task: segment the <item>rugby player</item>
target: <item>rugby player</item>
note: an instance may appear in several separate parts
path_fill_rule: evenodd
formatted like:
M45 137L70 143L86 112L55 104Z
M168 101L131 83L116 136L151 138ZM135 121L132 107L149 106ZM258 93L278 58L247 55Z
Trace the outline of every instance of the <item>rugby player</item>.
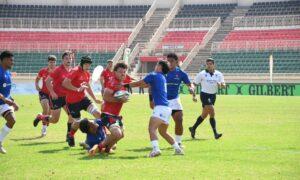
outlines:
M3 51L0 55L0 62L1 60L0 69L0 113L2 117L6 120L6 123L0 131L0 153L4 154L7 152L6 151L3 146L3 142L5 138L9 133L12 129L16 121L14 111L17 111L19 108L17 104L12 98L10 94L12 85L11 74L9 70L11 69L14 63L14 57L12 53L8 51Z
M64 52L62 55L62 64L54 69L54 71L50 74L46 80L46 86L50 93L51 109L51 113L50 115L46 115L38 114L33 122L34 127L36 127L40 121L42 121L46 123L51 123L55 124L59 121L61 112L61 108L63 108L67 114L68 115L67 132L66 137L66 141L68 141L68 135L71 129L71 126L73 122L73 119L69 113L68 113L66 105L66 93L67 91L62 85L63 80L67 77L68 74L71 70L71 66L72 60L70 57L70 52Z
M50 94L46 86L46 80L50 73L55 69L56 63L56 58L54 55L50 55L48 58L48 66L40 70L35 80L35 85L36 89L39 93L39 100L43 111L42 112L43 115L50 115ZM47 135L46 134L47 128L48 125L45 123L44 122L42 127L41 134L43 136ZM42 79L42 88L40 88L38 84L41 79Z
M167 99L167 85L165 76L169 71L168 63L165 61L159 61L155 67L154 72L150 73L142 80L135 82L127 84L126 86L137 87L150 85L153 98L154 102L154 108L152 116L150 118L148 129L153 150L150 152L149 157L155 157L161 155L161 151L159 147L158 139L157 134L157 129L161 136L171 145L172 145L175 150L175 155L183 155L184 153L182 149L169 133L167 132L169 121L172 111L170 107L169 108L169 103Z
M101 90L102 95L103 95L105 87L106 87L109 81L111 76L113 76L114 72L113 74L113 61L111 60L107 60L107 65L106 67L102 72L100 76Z
M222 135L217 132L216 126L215 113L214 106L216 99L216 94L218 90L218 88L224 88L226 87L223 75L220 71L215 70L215 64L213 59L209 57L206 61L206 69L202 71L197 74L194 80L194 84L201 84L201 92L200 97L202 104L202 113L197 119L195 123L192 127L189 127L190 132L192 138L195 138L195 135L197 127L201 124L208 115L210 116L209 120L214 134L215 139L219 139Z
M70 147L75 146L74 134L77 130L79 126L81 115L80 111L84 110L88 112L92 115L97 119L99 119L101 114L97 107L92 102L86 95L86 93L98 104L102 103L94 94L90 85L90 75L89 70L92 63L92 59L88 56L81 57L80 65L72 69L72 70L66 77L62 82L62 86L67 89L66 96L66 101L68 110L70 114L74 121L72 125L71 130L68 135L68 143Z

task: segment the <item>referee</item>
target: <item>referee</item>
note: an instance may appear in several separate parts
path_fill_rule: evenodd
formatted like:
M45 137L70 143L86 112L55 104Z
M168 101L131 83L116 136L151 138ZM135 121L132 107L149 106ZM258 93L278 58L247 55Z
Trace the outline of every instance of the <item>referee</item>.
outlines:
M203 121L209 114L210 118L210 123L214 133L215 139L218 139L223 135L218 133L217 134L214 106L216 99L216 94L218 90L218 88L223 88L225 87L225 83L224 78L222 73L216 70L215 69L214 59L210 58L206 60L206 69L198 73L194 80L194 84L199 85L197 84L201 84L201 91L200 98L202 103L202 107L203 107L202 113L197 119L195 123L192 127L189 127L190 132L192 138L195 138L196 129Z

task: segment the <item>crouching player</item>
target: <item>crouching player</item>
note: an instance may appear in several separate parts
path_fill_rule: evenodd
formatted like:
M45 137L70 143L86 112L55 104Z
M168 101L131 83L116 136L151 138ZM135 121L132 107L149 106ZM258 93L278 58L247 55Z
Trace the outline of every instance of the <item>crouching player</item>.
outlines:
M167 132L168 126L172 111L170 107L168 107L169 103L167 99L167 85L165 76L169 71L168 63L165 61L159 61L155 67L155 71L149 74L142 80L135 82L127 84L126 86L136 87L139 86L146 86L147 84L151 86L151 90L154 102L154 108L152 116L151 116L148 129L152 146L153 146L153 150L150 152L149 157L155 157L160 155L161 153L158 142L157 129L162 137L171 145L172 145L175 150L175 155L182 155L184 154L183 150L179 147L178 143L174 141L173 137Z
M108 146L112 146L114 144L111 144L111 139L109 135L107 136L106 137L105 131L105 127L101 119L97 119L92 122L85 118L86 119L82 119L79 124L79 129L80 129L82 133L86 133L87 134L85 144L86 142L88 152L90 156L94 156L94 155L99 152L100 154L103 150L108 153L111 152L111 149L108 149Z

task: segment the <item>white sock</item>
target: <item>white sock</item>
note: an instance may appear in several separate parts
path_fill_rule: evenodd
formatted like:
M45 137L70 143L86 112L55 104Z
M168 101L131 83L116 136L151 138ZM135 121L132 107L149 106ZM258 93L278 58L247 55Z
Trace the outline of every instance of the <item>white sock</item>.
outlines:
M159 148L158 140L155 140L151 141L151 142L153 149L153 150L157 151L161 150Z
M180 135L175 135L175 140L177 143L181 143L182 140L182 136Z
M1 131L0 134L0 142L3 142L4 139L8 134L11 130L12 129L6 126L8 125L4 125L4 126Z
M172 145L174 149L180 149L180 148L177 142L176 142Z
M44 131L47 129L47 125L43 125L42 128L43 132Z

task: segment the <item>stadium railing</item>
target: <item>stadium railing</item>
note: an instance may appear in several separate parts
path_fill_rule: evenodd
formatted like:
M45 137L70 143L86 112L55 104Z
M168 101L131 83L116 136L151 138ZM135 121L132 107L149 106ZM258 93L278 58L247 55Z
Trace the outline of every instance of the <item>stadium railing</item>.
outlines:
M267 41L242 41L222 42L213 42L212 47L212 52L230 52L251 51L251 52L255 51L270 50L274 51L285 50L283 51L290 50L300 50L300 40L269 40Z
M253 16L239 17L235 17L233 20L233 27L267 27L286 26L295 26L300 25L300 15L286 15L284 16Z
M131 69L131 63L132 65L135 58L138 54L140 50L140 43L137 43L133 49L132 50L132 51L129 56L128 60L128 64Z
M178 12L180 8L180 0L177 0L174 6L168 14L163 20L159 27L157 29L153 36L151 38L146 48L143 52L143 54L145 54L149 53L156 47L159 42L159 40L162 36L163 32L168 28L171 22L174 18Z
M200 49L204 48L206 45L211 39L220 27L221 25L221 18L219 17L214 24L207 33L204 37L201 43L197 43L190 52L185 59L181 67L184 71L187 67L196 56Z
M144 24L142 19L140 19L140 20L135 27L128 38L127 44L128 48L132 43L142 28Z
M71 19L53 18L49 19L39 18L0 18L0 28L6 28L4 29L10 28L10 29L14 28L19 29L72 29L105 29L109 28L116 29L130 29L134 28L139 21L139 19L137 18L98 18L92 19L94 18L84 19Z
M150 18L153 14L157 7L157 1L155 0L152 4L151 6L145 15L143 19L144 19L145 23L147 23L150 19Z
M205 17L201 18L176 18L170 23L169 28L170 29L182 29L180 28L188 29L199 28L199 27L203 28L206 27L210 27L215 23L218 18L216 17Z
M123 54L126 47L125 43L122 43L120 47L117 51L115 55L112 60L113 62L113 64L119 63L118 62L121 58Z

